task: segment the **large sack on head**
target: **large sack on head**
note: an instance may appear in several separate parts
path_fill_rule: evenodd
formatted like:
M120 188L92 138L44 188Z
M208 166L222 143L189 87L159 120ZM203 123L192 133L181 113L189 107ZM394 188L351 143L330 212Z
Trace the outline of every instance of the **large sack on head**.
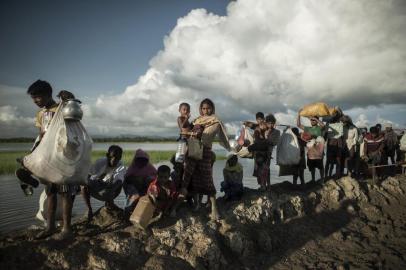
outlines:
M280 165L294 165L299 164L300 160L300 149L298 140L296 136L290 128L287 128L289 129L285 130L279 140L277 147L277 164Z
M316 103L309 104L303 107L303 108L300 112L300 116L307 117L312 117L316 116L321 117L330 115L329 106L328 108L327 104L320 102Z
M91 157L92 141L85 129L80 121L64 120L62 110L65 103L61 102L42 140L36 149L30 154L24 157L23 163L26 168L43 181L58 184L87 184L87 178L91 163Z

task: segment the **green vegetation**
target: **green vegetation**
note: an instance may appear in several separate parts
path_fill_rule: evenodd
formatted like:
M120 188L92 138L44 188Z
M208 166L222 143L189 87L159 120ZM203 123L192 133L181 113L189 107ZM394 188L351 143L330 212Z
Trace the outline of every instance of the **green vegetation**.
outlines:
M12 174L20 165L16 162L16 158L20 158L28 154L28 152L20 151L9 151L7 152L0 152L0 174ZM171 157L176 151L147 151L150 156L150 159L153 164L163 161L169 161ZM123 156L123 160L126 166L130 165L134 155L135 151L131 150L132 151L124 151ZM100 158L105 156L106 151L92 151L92 162ZM217 160L225 159L225 156L217 156Z
M141 136L131 137L120 136L116 137L92 137L93 142L176 142L177 137L153 137ZM0 138L0 143L7 143L34 142L36 138L32 138L22 137L20 138Z

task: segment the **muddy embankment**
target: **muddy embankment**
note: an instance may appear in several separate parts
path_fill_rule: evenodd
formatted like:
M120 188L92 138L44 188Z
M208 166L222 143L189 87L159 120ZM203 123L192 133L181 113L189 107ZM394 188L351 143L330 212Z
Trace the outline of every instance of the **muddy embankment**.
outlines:
M60 242L50 238L43 240L30 240L39 230L33 228L3 236L0 242L0 269L206 269L385 269L406 269L406 176L395 176L374 185L347 177L337 180L331 180L322 186L315 185L303 191L295 191L289 183L274 185L271 192L262 192L247 189L241 201L231 202L218 201L223 219L218 222L208 221L208 209L204 209L199 213L192 213L186 205L181 207L177 219L165 217L145 231L122 221L121 212L109 211L105 208L101 208L90 225L86 226L84 221L74 223L75 239Z

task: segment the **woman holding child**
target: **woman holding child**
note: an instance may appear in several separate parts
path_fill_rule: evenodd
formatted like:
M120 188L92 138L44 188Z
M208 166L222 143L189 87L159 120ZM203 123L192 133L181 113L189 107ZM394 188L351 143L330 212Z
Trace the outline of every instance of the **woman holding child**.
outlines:
M219 219L219 215L217 210L215 197L216 191L213 181L213 175L212 162L213 158L212 145L217 134L218 134L221 145L229 151L230 147L225 128L223 124L215 114L215 105L211 100L206 98L200 103L199 110L200 116L193 121L192 137L200 139L203 146L203 151L202 158L193 158L187 154L185 164L185 169L182 184L182 193L187 193L207 195L209 196L211 204L211 213L210 218L213 220Z

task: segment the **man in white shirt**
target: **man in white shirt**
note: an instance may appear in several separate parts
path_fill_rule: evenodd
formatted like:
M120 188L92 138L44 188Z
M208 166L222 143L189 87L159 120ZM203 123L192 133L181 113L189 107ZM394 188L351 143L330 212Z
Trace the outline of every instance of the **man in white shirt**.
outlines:
M122 148L116 145L111 145L108 150L105 157L97 160L92 166L89 172L88 182L87 186L82 187L82 194L88 208L88 212L87 217L89 222L93 217L93 213L90 201L90 196L91 196L98 200L105 202L105 206L111 208L116 207L113 200L120 194L122 185L126 171L126 169L121 160L123 151Z

